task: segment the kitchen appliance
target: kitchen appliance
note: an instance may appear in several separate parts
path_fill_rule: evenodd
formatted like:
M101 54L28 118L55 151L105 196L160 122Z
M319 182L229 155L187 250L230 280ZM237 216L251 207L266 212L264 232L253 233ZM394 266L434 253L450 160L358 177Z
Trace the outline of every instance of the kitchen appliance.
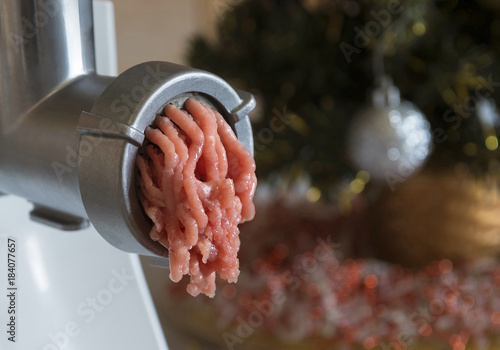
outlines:
M193 97L221 112L246 148L253 152L253 139L248 113L256 106L252 94L232 89L225 81L210 73L165 62L147 62L131 68L115 78L116 70L113 6L109 1L94 1L94 10L90 0L0 0L0 192L4 194L0 199L0 330L0 349L162 349L167 348L137 254L149 256L155 264L168 266L168 255L165 248L149 239L151 224L143 212L137 199L135 181L135 157L144 140L144 130L168 102L181 106L188 97Z

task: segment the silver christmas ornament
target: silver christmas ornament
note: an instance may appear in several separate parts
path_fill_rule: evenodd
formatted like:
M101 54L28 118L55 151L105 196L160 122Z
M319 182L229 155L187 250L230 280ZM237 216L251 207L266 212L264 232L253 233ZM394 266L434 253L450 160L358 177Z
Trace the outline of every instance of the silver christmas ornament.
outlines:
M372 94L372 104L366 107L355 116L350 128L347 140L347 148L352 161L357 168L369 172L372 179L379 180L399 178L405 178L409 176L424 164L432 149L432 138L429 123L421 111L414 105L407 101L401 101L399 90L388 77L383 77Z
M494 133L496 129L500 124L500 117L495 101L492 99L482 97L478 99L476 107L476 113L479 120L482 128L485 134Z

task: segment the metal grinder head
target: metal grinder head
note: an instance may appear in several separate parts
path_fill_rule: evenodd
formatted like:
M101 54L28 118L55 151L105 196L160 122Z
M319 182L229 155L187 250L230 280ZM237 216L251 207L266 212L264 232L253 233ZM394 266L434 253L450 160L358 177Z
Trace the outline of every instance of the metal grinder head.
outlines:
M104 239L119 249L129 252L156 257L167 257L168 253L165 247L150 239L149 235L152 225L144 213L139 202L135 180L136 169L135 164L138 152L145 140L144 130L151 125L167 104L171 103L181 108L189 97L193 97L204 104L219 111L231 126L241 143L253 154L253 136L248 114L255 108L255 99L251 94L233 89L228 83L211 73L166 62L147 62L129 69L115 79L98 98L91 111L82 113L78 123L78 130L80 134L78 175L80 191L85 209L91 222Z

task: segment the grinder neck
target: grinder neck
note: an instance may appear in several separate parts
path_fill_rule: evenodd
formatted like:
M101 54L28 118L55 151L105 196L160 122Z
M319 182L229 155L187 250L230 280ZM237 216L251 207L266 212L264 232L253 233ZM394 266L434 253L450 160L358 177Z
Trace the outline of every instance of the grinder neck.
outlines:
M92 0L0 0L0 133L11 127L17 119L23 115L40 101L69 81L79 76L95 72L95 59L93 31Z

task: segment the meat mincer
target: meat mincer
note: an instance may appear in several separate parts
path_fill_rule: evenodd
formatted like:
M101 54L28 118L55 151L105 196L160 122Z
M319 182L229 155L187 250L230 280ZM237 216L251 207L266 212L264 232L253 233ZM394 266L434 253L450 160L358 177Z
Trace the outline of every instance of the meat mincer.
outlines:
M146 62L133 67L117 76L113 4L107 1L75 0L0 0L0 194L0 348L38 350L67 349L130 349L167 350L166 344L141 266L138 255L148 256L154 264L168 266L168 251L148 237L151 226L137 199L135 158L144 141L144 130L168 102L181 106L188 97L193 97L219 111L233 128L238 138L246 148L253 152L253 138L248 114L256 106L252 94L233 89L227 82L211 73L166 62Z

